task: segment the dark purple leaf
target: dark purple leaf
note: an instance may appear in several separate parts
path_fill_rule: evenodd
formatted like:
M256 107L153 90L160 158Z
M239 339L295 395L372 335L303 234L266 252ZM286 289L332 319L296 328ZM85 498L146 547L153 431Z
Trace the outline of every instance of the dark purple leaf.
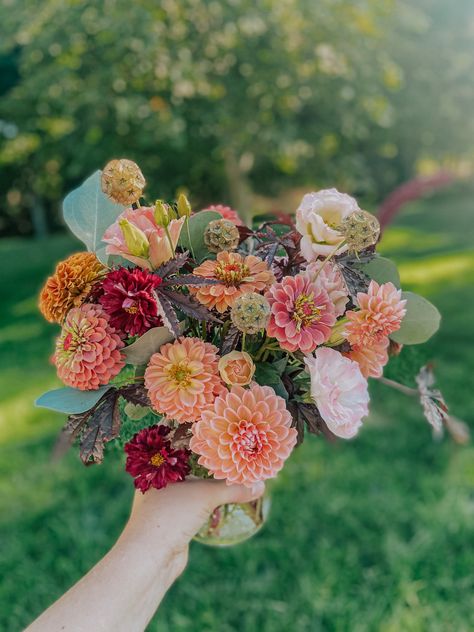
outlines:
M175 292L167 289L163 289L158 298L162 297L167 300L170 306L173 306L183 312L187 315L198 320L209 321L219 323L222 322L217 318L204 306L199 303L189 295L186 295L179 292Z
M169 297L169 293L164 290L160 291L160 287L155 293L158 303L159 311L164 323L172 332L177 339L181 334L178 317Z
M97 406L87 421L87 426L82 435L80 445L80 455L81 459L85 465L102 462L105 443L115 438L119 435L121 419L118 403L119 392L115 388L114 391L109 391L110 395L103 398L102 403Z
M175 287L184 286L206 286L219 284L219 281L216 279L212 279L191 274L184 275L178 276L173 275L165 279L160 287L164 289L170 287L177 286Z
M172 274L177 274L182 267L186 264L189 258L189 253L190 252L186 251L182 253L176 253L175 257L166 262L159 267L155 272L155 273L163 279Z
M221 345L220 352L221 356L222 356L230 352L236 348L241 333L236 327L232 325L223 339Z
M122 386L119 390L119 394L127 401L133 404L148 407L152 405L149 399L147 390L144 384L140 383L135 383Z

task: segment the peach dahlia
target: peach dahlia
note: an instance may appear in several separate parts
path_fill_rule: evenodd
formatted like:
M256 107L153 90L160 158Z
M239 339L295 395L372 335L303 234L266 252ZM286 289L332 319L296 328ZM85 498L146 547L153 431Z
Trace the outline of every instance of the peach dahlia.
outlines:
M193 270L195 275L210 279L217 280L218 284L198 287L189 287L190 291L200 303L211 309L215 308L219 313L223 313L234 304L235 300L244 293L253 292L263 292L275 281L275 277L268 267L265 261L253 255L244 256L238 253L223 251L217 254L216 260L207 260Z
M158 412L181 423L193 422L200 418L203 408L213 403L217 395L225 389L218 374L218 365L217 348L213 345L196 338L182 338L161 346L160 351L152 355L145 373L145 383L153 408Z
M283 399L270 387L254 384L248 389L238 386L233 386L230 392L225 392L215 400L214 404L204 411L200 420L192 428L193 436L190 443L191 450L200 455L198 463L210 471L216 479L225 479L228 484L241 484L250 487L257 482L272 478L280 471L296 443L297 433L291 426L292 419Z

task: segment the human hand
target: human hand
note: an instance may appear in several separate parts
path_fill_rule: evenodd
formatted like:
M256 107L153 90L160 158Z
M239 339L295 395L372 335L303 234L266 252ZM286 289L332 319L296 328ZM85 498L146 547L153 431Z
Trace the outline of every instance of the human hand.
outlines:
M250 488L239 485L228 485L223 481L195 479L189 479L181 483L172 484L161 490L151 489L144 494L140 492L135 493L130 519L124 530L122 537L139 537L149 543L154 541L159 548L161 565L165 562L168 572L169 585L179 576L186 566L188 554L188 546L190 541L203 525L217 506L229 503L243 503L255 500L263 494L265 487L263 481Z

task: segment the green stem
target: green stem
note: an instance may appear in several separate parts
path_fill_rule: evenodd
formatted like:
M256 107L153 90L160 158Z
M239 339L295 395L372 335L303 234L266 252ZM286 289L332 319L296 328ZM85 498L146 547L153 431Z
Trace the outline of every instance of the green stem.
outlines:
M245 331L242 335L242 339L241 348L242 351L245 351L246 339L246 335Z
M166 226L164 227L167 238L169 242L172 254L172 256L174 256L175 248L172 241L171 236L168 229L168 226Z
M378 381L406 395L411 396L418 396L419 394L418 390L404 385L397 382L388 378L380 377Z
M185 222L187 234L188 239L192 256L192 257L195 261L195 256L191 239L189 224L189 217L187 216L186 215Z
M336 254L339 249L345 242L345 238L340 242L338 243L333 251L331 251L323 261L321 267L314 278L314 280L316 280L329 260Z

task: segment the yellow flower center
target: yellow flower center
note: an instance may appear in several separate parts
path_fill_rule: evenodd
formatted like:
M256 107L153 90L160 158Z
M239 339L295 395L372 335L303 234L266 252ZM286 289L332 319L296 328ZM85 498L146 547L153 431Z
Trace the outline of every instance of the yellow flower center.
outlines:
M191 370L189 368L185 362L181 362L174 365L169 369L168 374L169 378L179 385L183 387L189 386L191 382L190 378L192 374Z
M155 454L150 458L150 462L154 467L159 467L165 462L165 458L159 452Z
M215 271L215 277L224 283L228 286L238 286L245 277L249 276L250 270L246 264L238 262L232 263L217 264Z
M296 299L292 316L293 320L296 324L298 331L302 328L310 325L321 318L321 312L325 309L325 305L317 306L314 300L314 295L312 294L302 294Z

